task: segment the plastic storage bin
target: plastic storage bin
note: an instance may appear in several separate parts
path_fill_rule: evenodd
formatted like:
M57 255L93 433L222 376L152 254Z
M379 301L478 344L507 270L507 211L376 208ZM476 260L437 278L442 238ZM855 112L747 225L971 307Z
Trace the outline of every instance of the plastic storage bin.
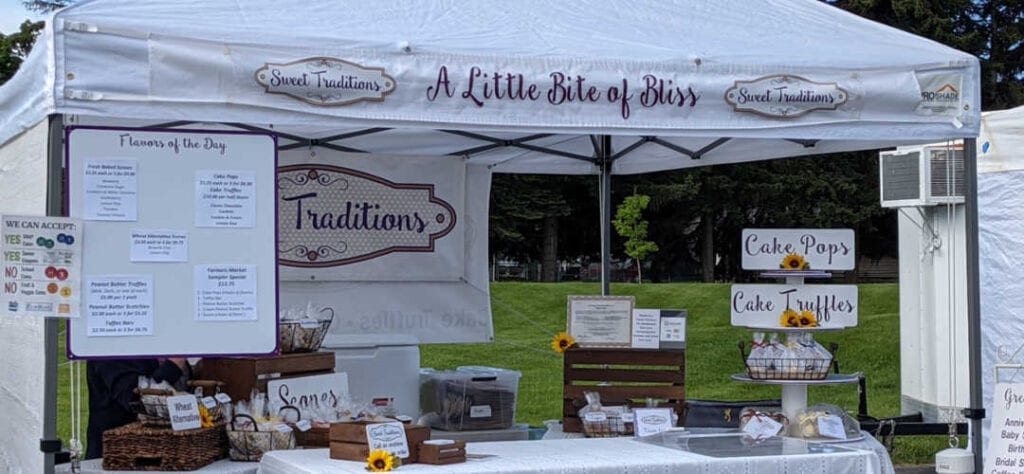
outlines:
M517 393L521 372L491 367L467 366L455 370L439 371L431 369L421 369L420 376L421 384L420 391L422 416L421 421L436 429L451 431L480 430L496 430L509 428L514 424Z

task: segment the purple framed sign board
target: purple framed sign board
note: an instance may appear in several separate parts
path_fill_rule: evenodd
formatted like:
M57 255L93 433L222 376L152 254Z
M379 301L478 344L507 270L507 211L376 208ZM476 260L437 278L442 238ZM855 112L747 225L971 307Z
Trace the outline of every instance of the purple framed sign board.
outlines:
M185 356L266 355L278 351L278 284L276 260L277 222L277 140L272 134L228 131L143 128L71 127L66 128L66 207L70 215L83 223L79 317L69 323L67 351L70 359Z

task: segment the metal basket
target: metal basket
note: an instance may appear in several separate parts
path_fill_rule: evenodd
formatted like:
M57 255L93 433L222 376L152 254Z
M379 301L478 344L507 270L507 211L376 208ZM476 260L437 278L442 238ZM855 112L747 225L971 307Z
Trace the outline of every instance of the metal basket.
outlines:
M751 379L766 380L821 380L826 378L834 362L834 354L827 358L759 358L749 359L745 349L745 343L741 341L739 345L741 355L748 374ZM833 346L833 353L837 348Z
M137 388L133 391L138 395L138 399L130 403L129 407L138 415L138 420L148 426L171 426L167 403L167 398L171 396L182 395L171 390L146 388ZM224 383L219 381L201 380L190 380L188 384L191 388L202 387L204 395L212 395L219 392ZM223 422L223 415L221 411L221 407L219 403L214 407L208 410L215 423Z
M582 425L585 436L591 438L611 437L632 435L634 431L634 424L630 421L628 422L619 416L613 415L609 415L605 420L593 421L589 421L584 418L581 418Z
M279 324L279 335L280 349L282 353L307 352L318 351L334 318L334 308L326 307L320 310L320 316L314 319L286 320L282 319Z

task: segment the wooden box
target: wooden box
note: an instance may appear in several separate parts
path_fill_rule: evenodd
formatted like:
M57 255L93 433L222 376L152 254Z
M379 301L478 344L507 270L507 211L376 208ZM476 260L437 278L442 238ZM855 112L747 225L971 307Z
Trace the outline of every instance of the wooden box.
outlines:
M619 349L573 348L564 353L563 432L581 432L582 425L577 413L587 403L583 392L593 391L600 394L602 404L606 406L621 406L644 407L648 398L660 400L659 406L671 407L677 414L681 423L685 418L685 349Z
M355 422L332 423L330 431L330 446L329 453L331 459L340 459L365 462L369 455L369 450L366 437L366 426L380 422L370 422L358 421ZM418 456L417 446L423 441L430 439L431 431L429 427L409 424L404 424L406 438L409 449L410 456L401 460L405 464L417 462Z
M418 446L418 462L426 464L441 465L457 463L466 461L465 440L457 440L452 444L440 445L426 444L421 442Z
M335 366L335 357L334 352L319 352L284 354L266 358L203 358L200 373L203 379L218 380L226 383L222 390L235 400L249 399L253 388L266 392L268 381L279 379L333 373Z

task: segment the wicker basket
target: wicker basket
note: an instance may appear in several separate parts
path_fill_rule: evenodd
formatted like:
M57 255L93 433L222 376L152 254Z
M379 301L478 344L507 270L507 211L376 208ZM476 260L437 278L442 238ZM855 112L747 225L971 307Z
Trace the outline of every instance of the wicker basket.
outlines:
M138 415L138 420L149 426L160 427L167 427L171 426L166 398L177 394L172 390L144 388L135 388L135 393L139 396L137 400L130 403L130 408ZM219 381L205 380L192 380L187 383L192 388L202 387L204 395L212 395L219 392L224 383ZM224 421L221 411L221 404L208 409L215 423Z
M326 307L320 310L320 316L314 319L292 320L281 319L279 325L279 345L282 353L306 352L315 352L319 349L334 318L334 308Z
M177 431L167 428L152 428L139 422L135 422L121 427L105 431L103 437L102 468L106 470L163 471L183 471L199 469L227 456L227 440L223 423L209 428Z
M231 460L253 462L260 461L264 453L273 450L288 450L296 448L296 438L294 430L285 432L275 431L258 431L257 424L251 416L242 414L233 416L227 435L229 448L228 453ZM236 430L236 422L240 419L247 419L252 423L253 431L241 430Z

